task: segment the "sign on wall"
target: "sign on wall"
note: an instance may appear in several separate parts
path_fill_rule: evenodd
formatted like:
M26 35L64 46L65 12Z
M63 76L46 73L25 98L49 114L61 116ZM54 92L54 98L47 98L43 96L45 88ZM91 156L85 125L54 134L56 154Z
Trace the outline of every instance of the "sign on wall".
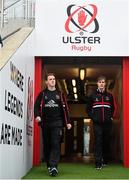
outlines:
M2 96L1 99L1 111L0 132L0 148L2 167L1 166L2 172L1 177L5 177L10 176L9 173L14 174L15 168L18 172L19 170L18 166L19 167L21 167L23 163L23 159L20 158L23 157L24 149L24 145L23 147L24 141L24 109L25 103L24 105L25 83L25 71L23 68L21 71L21 67L19 67L18 63L13 63L15 62L10 61L2 71L2 77L1 82L2 86L0 90ZM8 162L8 176L5 172L7 165L7 161ZM17 158L18 164L17 163L15 157Z
M0 179L17 179L23 177L32 166L33 156L33 104L34 94L33 90L34 82L34 57L32 56L33 48L33 39L31 34L24 43L15 53L7 63L0 71L0 101L1 99L0 108Z
M129 0L110 0L104 1L98 0L94 1L74 0L59 0L46 0L48 1L37 0L36 9L36 42L35 55L40 56L129 56L129 38L128 34L129 22L129 18L128 14L129 8Z

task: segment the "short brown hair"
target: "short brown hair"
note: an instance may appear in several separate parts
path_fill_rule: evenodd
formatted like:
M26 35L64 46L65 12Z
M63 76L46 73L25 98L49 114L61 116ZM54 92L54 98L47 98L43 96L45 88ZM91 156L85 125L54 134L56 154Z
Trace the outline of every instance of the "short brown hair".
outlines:
M106 83L106 77L102 75L97 78L97 82L101 80L105 80Z
M49 76L54 76L56 78L54 73L47 73L45 79L47 80Z

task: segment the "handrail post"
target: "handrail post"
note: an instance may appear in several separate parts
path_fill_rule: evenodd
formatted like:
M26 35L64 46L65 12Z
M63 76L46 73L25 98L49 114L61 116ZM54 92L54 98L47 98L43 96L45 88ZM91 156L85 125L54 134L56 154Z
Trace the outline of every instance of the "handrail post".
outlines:
M1 0L1 20L0 27L3 28L4 26L4 0Z

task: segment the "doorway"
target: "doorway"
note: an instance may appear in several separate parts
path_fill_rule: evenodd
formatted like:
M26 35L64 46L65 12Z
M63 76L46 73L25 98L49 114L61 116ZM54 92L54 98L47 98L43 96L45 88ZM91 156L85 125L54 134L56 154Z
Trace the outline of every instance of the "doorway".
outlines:
M70 116L73 123L78 124L77 127L85 127L81 125L81 119L89 118L86 111L85 103L83 97L91 92L96 86L96 80L99 75L105 75L108 80L108 90L112 92L116 97L117 104L117 108L122 109L122 79L121 75L122 67L122 58L106 57L93 57L95 58L79 57L43 57L42 64L42 88L45 86L44 81L45 74L49 72L53 72L56 74L57 82L57 88L65 93L67 97L68 103L70 107L70 111L71 115ZM113 160L118 161L122 160L122 150L123 152L121 137L122 128L121 124L122 120L122 112L117 111L116 116L114 120L114 124L112 148L112 156ZM80 135L82 142L81 140L78 147L75 138L71 137L71 142L63 145L63 156L68 156L66 149L70 146L72 146L71 151L69 151L69 155L83 155L83 150L84 144L83 140L84 136L83 132L83 128L79 128ZM80 80L79 73L79 68L85 68L86 76L84 80ZM75 98L73 90L72 79L76 79L77 90L78 94L77 98ZM67 139L67 136L70 137L65 130L65 139ZM91 147L93 147L93 137L91 134L92 140ZM93 154L93 148L90 148L91 154ZM77 153L74 152L77 150Z

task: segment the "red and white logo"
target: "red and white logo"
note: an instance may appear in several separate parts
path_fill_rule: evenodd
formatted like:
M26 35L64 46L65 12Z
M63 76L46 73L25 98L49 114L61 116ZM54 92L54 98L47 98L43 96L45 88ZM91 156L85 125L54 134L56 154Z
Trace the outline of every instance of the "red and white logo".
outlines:
M99 24L96 17L97 15L97 6L93 4L86 4L88 5L80 6L74 5L70 5L67 7L67 11L68 19L66 21L65 26L65 30L69 33L73 33L81 31L92 33L94 33L98 32L99 28Z

